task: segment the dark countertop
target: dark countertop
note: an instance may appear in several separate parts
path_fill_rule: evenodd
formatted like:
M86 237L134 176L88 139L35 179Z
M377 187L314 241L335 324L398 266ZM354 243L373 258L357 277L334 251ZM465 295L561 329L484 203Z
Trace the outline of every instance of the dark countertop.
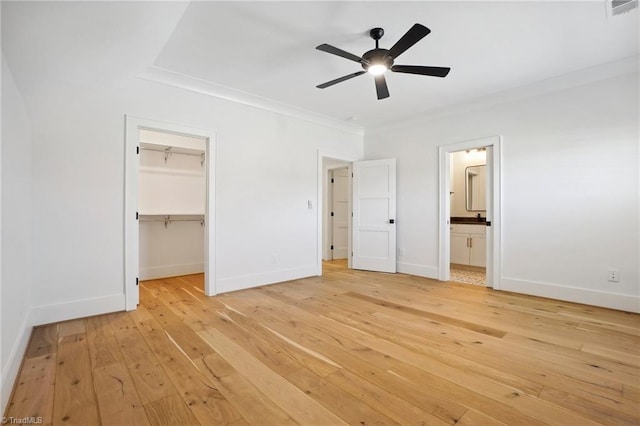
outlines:
M480 218L474 217L451 217L450 220L450 224L463 224L482 225L486 225L486 218L484 217Z

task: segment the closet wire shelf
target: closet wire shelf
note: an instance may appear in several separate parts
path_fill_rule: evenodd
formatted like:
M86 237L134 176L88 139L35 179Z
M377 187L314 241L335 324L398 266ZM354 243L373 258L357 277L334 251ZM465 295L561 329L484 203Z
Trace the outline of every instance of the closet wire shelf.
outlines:
M139 220L140 223L163 223L166 229L172 222L199 222L201 226L205 226L205 215L140 215Z

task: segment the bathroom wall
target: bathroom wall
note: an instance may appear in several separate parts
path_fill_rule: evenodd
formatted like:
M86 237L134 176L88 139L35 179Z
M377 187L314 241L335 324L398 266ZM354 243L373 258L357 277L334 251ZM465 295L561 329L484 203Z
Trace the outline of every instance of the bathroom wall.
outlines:
M472 150L468 152L464 151L457 152L451 155L451 191L453 192L450 197L451 205L451 217L476 217L479 212L482 217L486 217L486 212L482 211L470 211L466 210L465 174L466 167L473 166L482 165L486 164L486 151ZM481 197L484 194L475 194Z

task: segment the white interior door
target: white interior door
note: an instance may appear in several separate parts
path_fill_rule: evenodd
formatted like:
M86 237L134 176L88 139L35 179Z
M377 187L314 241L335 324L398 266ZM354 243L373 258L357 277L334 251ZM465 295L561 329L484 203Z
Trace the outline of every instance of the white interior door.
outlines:
M352 268L357 269L396 273L396 267L396 159L384 159L380 160L353 162L353 245Z
M350 175L348 167L344 167L332 170L331 184L332 186L331 219L331 226L332 232L331 247L332 259L346 259L348 255L348 222L350 218L350 211L349 207L350 195Z

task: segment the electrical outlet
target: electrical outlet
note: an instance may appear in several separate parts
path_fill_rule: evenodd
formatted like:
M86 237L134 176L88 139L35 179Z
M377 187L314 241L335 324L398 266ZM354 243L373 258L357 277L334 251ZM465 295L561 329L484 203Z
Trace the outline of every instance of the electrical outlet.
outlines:
M619 272L618 270L610 269L612 270L608 270L608 281L611 282L619 282L620 280L619 276Z
M401 257L405 255L405 250L404 248L400 248L399 251L399 256Z

